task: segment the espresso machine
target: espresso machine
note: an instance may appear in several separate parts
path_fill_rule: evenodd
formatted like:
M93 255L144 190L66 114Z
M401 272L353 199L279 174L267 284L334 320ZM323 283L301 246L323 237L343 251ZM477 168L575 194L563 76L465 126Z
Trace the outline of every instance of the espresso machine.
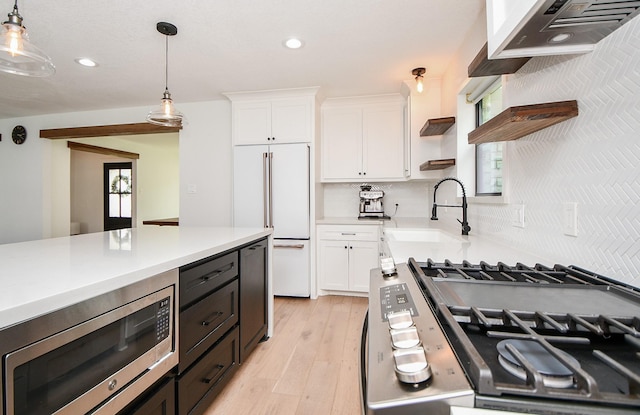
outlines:
M390 217L384 214L383 202L384 192L381 190L372 190L372 185L361 185L359 195L360 199L359 208L359 214L358 219L390 219Z

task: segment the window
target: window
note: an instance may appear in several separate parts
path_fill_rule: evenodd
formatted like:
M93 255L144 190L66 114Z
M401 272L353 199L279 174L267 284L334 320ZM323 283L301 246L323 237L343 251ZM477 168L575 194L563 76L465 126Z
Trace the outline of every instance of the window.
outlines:
M112 230L132 227L132 215L133 211L132 198L133 187L132 174L132 162L126 162L124 163L104 163L104 230Z
M496 142L494 143L485 143L476 145L476 196L498 196L502 195L502 188L503 142ZM476 127L481 125L498 114L502 111L502 90L501 83L499 82L490 87L476 104Z

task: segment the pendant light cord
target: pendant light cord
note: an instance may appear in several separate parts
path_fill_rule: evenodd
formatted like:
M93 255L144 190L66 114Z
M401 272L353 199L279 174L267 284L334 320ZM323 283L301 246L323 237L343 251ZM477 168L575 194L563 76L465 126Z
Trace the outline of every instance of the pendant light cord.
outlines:
M169 35L165 35L165 91L168 91L168 39Z

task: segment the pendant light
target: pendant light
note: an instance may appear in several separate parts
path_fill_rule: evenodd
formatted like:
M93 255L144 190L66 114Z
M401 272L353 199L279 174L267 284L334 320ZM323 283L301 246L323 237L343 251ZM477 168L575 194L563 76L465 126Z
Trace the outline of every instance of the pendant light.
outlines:
M22 24L23 19L18 11L17 0L15 0L13 11L8 14L8 20L2 23L0 30L0 71L18 75L37 77L45 77L55 74L55 68L50 58L42 51L33 45L30 41L26 29Z
M168 89L168 38L177 34L177 27L171 23L163 22L159 22L156 27L159 32L166 36L165 51L165 90L159 108L156 109L149 112L147 116L146 121L153 124L170 127L182 127L183 114L176 110L173 104L170 93Z
M416 89L418 93L422 93L424 88L423 81L423 76L426 71L427 70L423 67L419 67L412 70L412 74L413 76L414 74L417 85L416 84Z

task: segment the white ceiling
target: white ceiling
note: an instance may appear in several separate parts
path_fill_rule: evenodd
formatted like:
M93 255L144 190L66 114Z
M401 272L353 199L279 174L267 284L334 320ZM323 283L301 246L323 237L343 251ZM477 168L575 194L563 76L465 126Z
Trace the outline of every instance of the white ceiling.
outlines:
M221 92L320 86L324 96L330 97L399 92L402 80L411 79L411 69L421 66L427 67L426 77L440 77L469 29L483 11L485 0L132 0L18 0L18 7L33 43L50 55L56 66L56 74L49 78L30 78L0 73L0 118L111 108L141 106L155 107L160 101L164 88L165 37L156 31L156 22L169 21L179 27L177 36L169 38L169 89L179 110L180 103L222 99ZM297 50L288 50L281 45L284 40L294 36L303 39L305 46ZM95 68L82 67L73 61L80 57L91 57L100 64ZM13 7L13 0L3 0L0 4L1 22Z

